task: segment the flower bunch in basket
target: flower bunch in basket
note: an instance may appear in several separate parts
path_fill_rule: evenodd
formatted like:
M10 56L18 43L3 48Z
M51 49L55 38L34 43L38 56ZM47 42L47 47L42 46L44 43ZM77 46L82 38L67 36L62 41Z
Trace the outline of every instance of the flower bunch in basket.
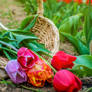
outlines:
M57 92L77 92L81 89L82 85L82 83L78 77L73 74L73 73L66 69L68 68L72 68L74 65L74 63L73 63L76 59L76 57L65 53L62 51L57 52L53 57L51 61L51 65L43 58L35 53L29 49L24 47L22 47L18 50L17 54L17 58L18 59L9 61L5 68L6 71L9 76L14 83L17 84L25 82L27 82L31 84L36 87L42 87L44 86L46 81L49 83L52 83L54 88L56 91Z

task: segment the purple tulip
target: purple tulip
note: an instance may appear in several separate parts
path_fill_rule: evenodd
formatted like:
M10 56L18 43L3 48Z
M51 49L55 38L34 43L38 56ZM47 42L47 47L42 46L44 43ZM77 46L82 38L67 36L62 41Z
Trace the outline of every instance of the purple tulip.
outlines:
M12 60L10 61L9 61L5 68L6 71L9 76L13 82L17 84L22 83L27 81L27 77L26 73L22 70L18 62L16 61L18 60Z

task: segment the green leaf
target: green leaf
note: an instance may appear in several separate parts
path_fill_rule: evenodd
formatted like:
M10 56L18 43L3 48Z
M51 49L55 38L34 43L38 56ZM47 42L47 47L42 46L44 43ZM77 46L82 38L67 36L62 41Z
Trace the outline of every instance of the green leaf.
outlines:
M20 29L23 29L31 22L29 21L33 21L31 20L35 17L33 16L29 16L27 17L21 22Z
M83 43L77 38L76 38L73 36L67 33L61 32L61 34L69 40L76 48L80 54L89 54L89 50L84 43Z
M45 49L44 45L41 44L36 42L37 41L32 41L32 42L27 44L28 47L32 50L36 52L37 52L50 53L50 51L46 49Z
M4 53L8 59L9 60L11 60L11 58L7 52L8 51L3 50Z
M25 31L21 29L14 29L16 30L12 30L8 31L10 32L18 34L29 35L31 34L29 33L34 34L30 31Z
M84 65L84 66L89 68L92 69L92 56L88 55L80 55L82 56L77 56L77 60L74 62L79 65Z
M31 24L30 22L26 28L24 28L24 31L28 31L35 25L38 15L34 16L36 17L31 21Z
M83 77L87 77L90 76L88 77L92 76L92 72L91 74L92 70L92 69L89 68L83 65L77 64L73 65L75 66L69 71L71 71L79 77L81 78Z
M11 40L15 40L14 36L13 36L12 32L5 32L2 36L3 39L5 37Z
M15 38L16 36L17 44L18 44L23 41L26 40L37 40L39 39L35 36L31 34L29 35L18 34L14 34Z
M89 15L85 16L85 21L84 30L86 39L86 43L89 48L89 44L92 39L92 34L91 36L92 32L92 24L91 26L92 22L92 14L89 13Z
M61 25L59 29L61 31L59 32L64 32L69 33L75 35L76 35L78 27L80 26L80 20L82 16L82 13L80 13L75 15L74 15L67 18L64 19L66 20L63 20Z
M22 30L20 30L16 29L18 30L13 30L11 31L14 37L17 42L17 45L19 45L19 43L25 40L38 40L38 36L37 38L33 33L29 31L28 33L28 31L26 32Z
M17 55L17 52L13 50L3 47L0 47L2 50L6 50L7 51L13 55Z
M4 80L2 80L1 82L0 80L0 84L12 85L10 86L15 87L17 86L13 83L14 82Z
M88 55L80 55L82 56L77 56L77 60L74 62L74 66L71 71L75 73L80 77L83 77L92 76L92 72L91 74L92 70L92 56Z
M13 49L13 50L17 51L17 47L16 49L15 46L12 46L14 45L7 43L9 42L6 42L1 39L0 40L0 44L1 44L8 47L9 48Z
M17 52L9 48L2 46L4 47L0 46L0 50L3 51L4 55L4 57L5 55L7 59L8 57L8 60L16 59L17 57Z

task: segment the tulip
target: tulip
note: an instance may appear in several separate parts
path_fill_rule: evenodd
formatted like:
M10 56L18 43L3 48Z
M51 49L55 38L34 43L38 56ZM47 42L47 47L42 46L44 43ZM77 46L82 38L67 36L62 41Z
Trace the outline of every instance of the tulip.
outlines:
M17 59L20 64L22 68L22 69L27 70L31 68L35 65L35 63L39 58L34 52L29 49L28 49L24 47L23 47L19 49L17 54L18 58Z
M53 57L51 61L52 66L57 70L59 70L63 68L72 68L74 66L73 61L77 60L76 59L76 57L65 53L62 51L60 51L56 53Z
M5 68L6 71L9 76L13 82L17 84L22 83L27 81L27 77L26 74L21 68L18 62L16 61L18 60L12 60L10 61L9 61Z
M81 0L75 0L73 1L79 4L82 4L84 2Z
M52 83L52 79L53 75L51 68L41 59L39 59L35 64L35 66L34 66L30 69L29 70L27 73L28 79L29 79L28 82L32 84L34 86L39 87L43 87L45 83L45 81L49 81L47 82Z
M71 0L57 0L57 2L64 2L68 4L69 3L73 1Z
M71 0L61 0L64 2L68 4L73 1Z
M78 92L82 87L82 83L78 77L76 76L71 72L67 70L61 70L57 72L54 77L53 82L54 90L55 88L56 92Z
M87 6L89 4L89 0L87 0L86 2ZM92 4L92 0L90 0L91 6Z
M46 2L48 0L43 0L43 2Z

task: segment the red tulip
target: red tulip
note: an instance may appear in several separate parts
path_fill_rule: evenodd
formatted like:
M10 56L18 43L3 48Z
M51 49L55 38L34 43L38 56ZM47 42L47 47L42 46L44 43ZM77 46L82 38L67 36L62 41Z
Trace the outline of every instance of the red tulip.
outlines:
M73 65L73 61L77 60L76 59L76 57L65 53L62 51L60 51L56 53L53 57L51 63L53 67L57 70L59 70L63 68L72 68L74 64Z
M61 2L62 1L68 4L69 3L73 0L57 0L57 2Z
M71 2L73 0L63 0L63 2L67 3L67 4Z
M79 4L80 4L84 1L80 0L75 0L73 1Z
M17 54L18 58L17 59L20 64L22 68L22 69L26 70L32 68L35 64L35 63L39 58L34 52L24 47L23 47L19 49Z
M87 4L89 4L89 0L87 0L86 3ZM91 4L92 6L92 0L90 0Z
M43 0L43 2L46 2L48 0Z
M82 87L82 83L78 77L76 76L71 72L67 70L61 70L57 72L54 77L53 82L54 90L55 88L56 92L78 92Z

